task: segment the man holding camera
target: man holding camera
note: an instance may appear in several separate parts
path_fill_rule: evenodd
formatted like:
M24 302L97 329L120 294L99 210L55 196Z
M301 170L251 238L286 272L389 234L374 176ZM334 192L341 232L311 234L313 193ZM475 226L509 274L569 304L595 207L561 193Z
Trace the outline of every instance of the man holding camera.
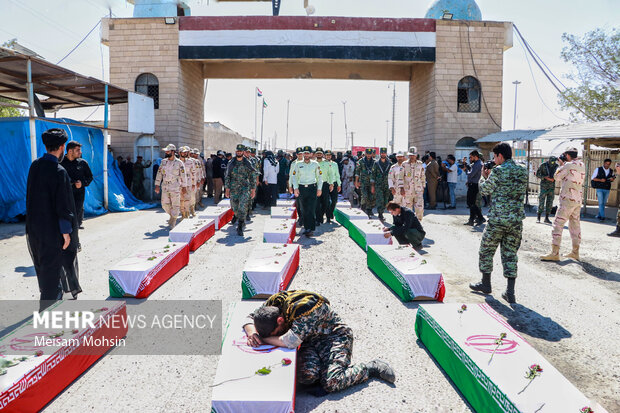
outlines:
M482 168L483 170L483 164L481 160L478 151L474 150L469 155L470 164L467 164L465 157L463 160L463 169L467 175L467 205L470 210L470 216L468 221L464 225L474 226L474 225L479 225L485 222L482 212L476 201L479 190L479 184Z
M611 185L615 178L611 164L611 159L605 159L603 165L603 166L597 168L592 176L591 181L592 188L595 188L597 196L599 209L597 219L601 221L605 221L605 207L611 191Z
M483 279L478 283L469 285L471 289L486 294L491 293L491 283L490 279L493 268L493 258L499 244L505 279L507 279L507 290L501 295L508 303L516 303L514 288L517 275L517 252L521 243L524 215L524 200L527 188L528 173L525 168L516 164L512 159L512 149L507 143L499 143L493 148L495 168L485 165L481 173L482 177L480 188L481 195L491 195L492 199L491 206L488 217L488 224L484 231L479 251L479 267Z
M555 182L554 175L557 168L557 158L554 156L550 156L548 161L542 163L535 174L540 180L539 202L537 214L537 222L540 222L543 209L545 213L545 218L544 222L551 224L549 218L553 205L555 190Z
M539 257L544 261L560 261L559 253L564 225L568 220L568 226L572 241L572 252L565 257L579 261L579 250L581 238L580 221L580 210L583 193L583 184L585 177L585 168L583 162L577 159L577 148L568 148L566 152L558 158L559 167L556 171L554 176L555 180L560 182L559 207L556 214L552 230L552 252L545 256Z

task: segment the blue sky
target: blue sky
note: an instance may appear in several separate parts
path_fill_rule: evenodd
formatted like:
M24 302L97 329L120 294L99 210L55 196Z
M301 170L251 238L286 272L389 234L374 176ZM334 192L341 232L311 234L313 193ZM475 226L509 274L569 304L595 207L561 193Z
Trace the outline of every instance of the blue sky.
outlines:
M205 120L221 122L247 136L252 136L254 129L254 86L262 88L269 105L265 113L264 137L271 140L276 133L278 146L283 146L286 128L286 101L291 100L289 147L304 144L328 146L330 135L330 112L334 112L334 147L344 144L343 100L347 100L347 121L349 130L356 132L356 145L383 145L386 137L386 120L391 119L391 91L387 82L298 80L213 80L209 83L205 108ZM109 6L116 17L131 17L133 6L121 0L0 0L0 43L14 38L55 64L67 54L108 12ZM620 8L617 0L477 0L485 20L514 22L534 49L559 78L572 69L560 59L562 33L582 34L597 27L612 28L620 22ZM504 54L503 129L512 129L514 104L514 80L520 80L517 111L517 128L544 127L567 122L568 114L559 110L556 92L535 67L533 80L522 49L515 37L515 46ZM431 0L309 0L320 16L423 17ZM77 50L61 63L64 67L87 75L108 80L108 49L99 43L99 32L97 28ZM271 15L271 3L218 3L211 0L189 0L193 15ZM396 148L406 148L408 108L408 83L397 83ZM282 0L281 15L304 15L303 0ZM91 109L61 114L80 120L92 113ZM103 110L98 110L89 119L101 119ZM551 110L543 105L534 85L534 78L543 101Z

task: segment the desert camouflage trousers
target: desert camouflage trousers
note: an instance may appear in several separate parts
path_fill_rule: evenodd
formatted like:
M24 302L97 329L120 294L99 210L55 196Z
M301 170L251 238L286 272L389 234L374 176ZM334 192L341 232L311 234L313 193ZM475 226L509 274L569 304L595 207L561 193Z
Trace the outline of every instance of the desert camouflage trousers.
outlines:
M176 219L178 216L180 211L181 193L180 188L175 190L167 190L166 188L162 188L161 197L161 201L162 207L167 214Z
M407 201L406 206L411 209L415 212L416 216L421 223L424 213L424 202L423 191L417 192L407 191L405 197Z
M580 245L581 240L580 217L580 204L563 204L561 203L556 213L552 228L552 245L559 246L561 245L562 234L566 221L568 221L568 229L574 246Z
M500 246L500 251L504 277L509 278L516 278L518 259L517 253L521 243L523 225L521 221L506 223L500 223L489 221L484 231L481 242L479 252L479 269L481 273L491 273L493 269L493 259L498 246Z
M297 376L300 383L308 385L319 381L326 392L335 392L367 381L369 377L368 369L365 364L350 365L353 345L353 336L350 328L346 327L336 331L327 336L322 336L304 341L298 353L298 367Z

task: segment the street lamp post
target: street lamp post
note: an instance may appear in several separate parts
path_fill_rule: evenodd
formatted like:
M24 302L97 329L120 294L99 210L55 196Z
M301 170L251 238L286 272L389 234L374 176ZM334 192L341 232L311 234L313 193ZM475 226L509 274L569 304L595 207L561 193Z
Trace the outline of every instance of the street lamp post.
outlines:
M513 126L513 130L516 130L516 125L517 105L517 93L519 84L523 83L515 79L515 81L511 82L515 85L515 100L514 107Z
M330 122L330 150L333 150L333 120L334 112L330 112L331 117Z

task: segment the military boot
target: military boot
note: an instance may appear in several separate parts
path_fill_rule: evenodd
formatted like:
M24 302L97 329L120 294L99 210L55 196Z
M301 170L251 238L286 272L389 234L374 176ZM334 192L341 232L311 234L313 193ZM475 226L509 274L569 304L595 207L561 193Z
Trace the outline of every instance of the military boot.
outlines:
M620 237L620 226L619 224L616 228L616 230L606 235L613 237Z
M559 251L559 246L553 245L552 246L552 252L546 256L542 256L539 258L543 261L558 261L560 260Z
M176 217L173 217L171 215L168 221L168 225L170 228L171 230L176 224Z
M393 369L386 362L376 359L366 364L368 371L370 377L377 377L381 379L390 383L395 383L395 374Z
M502 293L502 298L508 302L509 303L516 303L515 292L514 290L516 278L507 278L507 287L506 291Z
M235 224L235 223L237 220L236 214L235 216L234 214L230 222L231 225Z
M481 292L485 294L489 294L492 292L491 283L491 274L489 273L482 273L482 277L481 281L475 284L470 284L469 287L471 290Z
M194 205L191 205L190 207L189 216L192 218L196 217L195 216L195 209Z
M541 219L541 214L539 211L537 214L537 222L540 223Z
M580 261L579 254L579 245L577 244L573 244L572 251L564 257L569 258L570 258L576 261Z
M244 221L240 219L238 220L237 229L237 235L242 236L244 235L243 232Z
M385 219L382 212L381 212L377 214L379 215L378 216L379 220L383 222Z
M549 219L549 214L546 214L545 218L544 223L552 224L552 223Z

